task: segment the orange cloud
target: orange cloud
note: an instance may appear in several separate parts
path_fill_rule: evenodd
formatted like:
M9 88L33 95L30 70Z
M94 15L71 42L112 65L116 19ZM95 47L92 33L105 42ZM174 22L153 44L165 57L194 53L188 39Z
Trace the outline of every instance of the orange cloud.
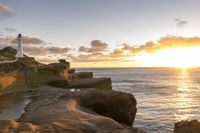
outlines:
M14 15L14 13L11 7L7 5L3 4L0 3L0 18L9 17Z

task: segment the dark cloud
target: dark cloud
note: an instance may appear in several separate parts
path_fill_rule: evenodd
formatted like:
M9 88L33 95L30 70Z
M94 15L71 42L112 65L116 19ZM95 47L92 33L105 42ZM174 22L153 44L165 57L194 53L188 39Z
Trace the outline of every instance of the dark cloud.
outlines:
M91 40L90 47L81 46L79 49L79 52L93 53L107 51L108 47L108 44L103 42L99 40L93 40L92 42Z
M11 7L7 5L3 4L0 3L0 18L10 17L14 15L14 13Z
M188 25L188 22L184 20L178 18L174 20L176 21L175 22L177 27L183 27Z

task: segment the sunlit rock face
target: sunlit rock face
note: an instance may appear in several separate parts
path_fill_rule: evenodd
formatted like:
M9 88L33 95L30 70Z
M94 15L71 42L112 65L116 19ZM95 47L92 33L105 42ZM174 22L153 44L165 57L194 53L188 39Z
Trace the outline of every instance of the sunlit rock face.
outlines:
M40 63L35 60L34 58L25 56L22 58L20 58L16 61L8 63L4 63L0 64L0 91L3 91L9 89L19 88L23 88L25 86L39 85L43 85L47 83L49 81L57 79L67 79L68 77L68 70L70 65L69 62L61 61L63 62L58 63L54 63L46 65Z
M191 121L183 121L175 123L174 133L200 133L200 122L197 120L193 120Z

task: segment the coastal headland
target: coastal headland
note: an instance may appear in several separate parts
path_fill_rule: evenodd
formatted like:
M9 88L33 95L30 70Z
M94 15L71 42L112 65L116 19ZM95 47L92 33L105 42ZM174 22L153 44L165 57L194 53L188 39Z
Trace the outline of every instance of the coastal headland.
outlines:
M0 132L7 133L14 132L29 132L52 133L58 133L56 132L65 133L109 133L144 133L149 131L144 131L134 126L134 122L137 111L137 102L133 94L119 92L112 90L112 83L110 77L94 78L92 72L76 72L74 68L70 68L70 63L61 58L58 63L44 64L38 62L32 57L25 56L17 60L12 56L16 54L16 50L10 47L7 47L0 51L0 58L2 62L0 65L0 107L2 102L9 103L4 100L9 99L10 104L11 103L16 100L11 98L14 98L24 96L31 100L25 104L24 110L17 118L7 119L0 119ZM174 133L200 133L200 122L196 120L192 121L183 121L175 124ZM4 61L9 59L16 61L6 62ZM3 112L0 108L0 114Z

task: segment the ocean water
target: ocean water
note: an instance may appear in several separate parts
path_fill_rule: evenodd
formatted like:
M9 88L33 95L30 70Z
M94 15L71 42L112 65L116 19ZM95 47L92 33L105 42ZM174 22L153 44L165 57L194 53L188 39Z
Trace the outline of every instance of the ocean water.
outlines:
M112 81L113 90L125 92L133 94L137 100L137 106L138 110L136 116L133 126L138 127L147 131L151 133L166 133L173 132L174 127L174 123L183 120L187 120L196 119L200 120L200 68L187 69L185 68L95 68L91 69L87 68L77 69L75 70L85 72L89 71L94 72L94 77L111 77Z

